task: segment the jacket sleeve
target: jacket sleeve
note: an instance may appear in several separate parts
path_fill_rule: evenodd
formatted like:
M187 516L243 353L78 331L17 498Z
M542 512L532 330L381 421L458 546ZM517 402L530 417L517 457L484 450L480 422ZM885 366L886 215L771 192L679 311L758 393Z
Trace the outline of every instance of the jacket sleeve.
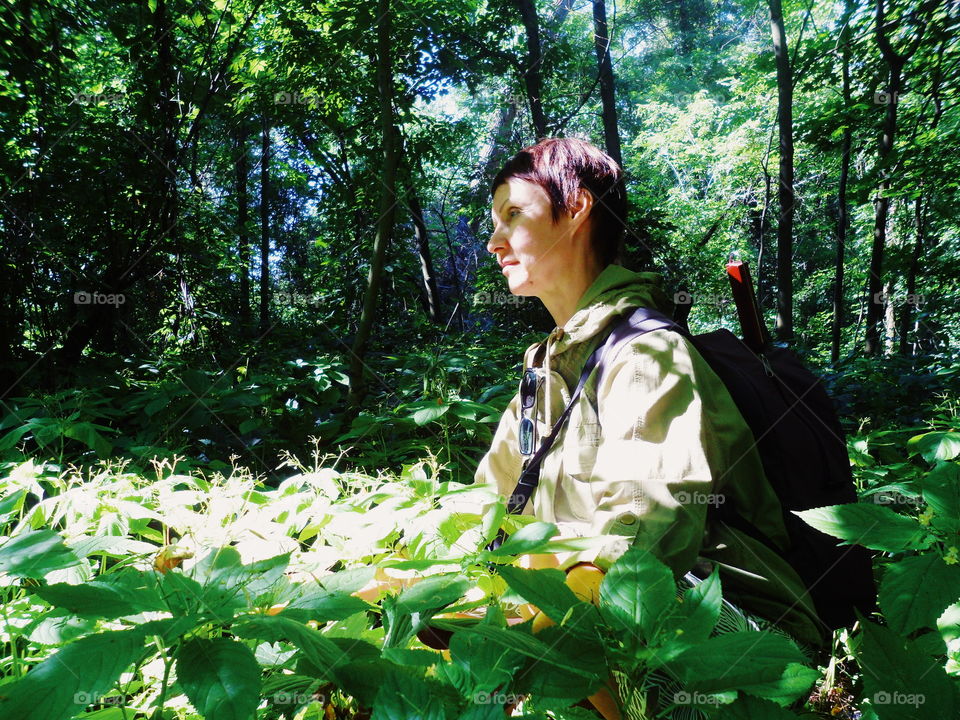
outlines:
M591 472L579 477L565 474L565 483L589 483L587 496L595 507L582 509L586 521L560 523L561 535L609 536L600 548L561 556L561 568L580 562L591 562L606 570L633 543L648 549L671 568L678 578L695 564L704 536L708 505L718 499L713 493L713 474L725 464L711 411L712 400L719 391L726 392L719 379L685 338L669 331L654 331L638 337L622 349L605 370L596 394L600 436ZM582 448L583 438L569 437L575 448ZM582 487L575 490L584 498Z

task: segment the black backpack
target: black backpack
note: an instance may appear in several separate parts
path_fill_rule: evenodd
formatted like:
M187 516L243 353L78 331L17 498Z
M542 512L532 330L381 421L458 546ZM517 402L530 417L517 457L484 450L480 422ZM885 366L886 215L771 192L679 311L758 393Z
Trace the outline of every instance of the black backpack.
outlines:
M809 526L790 511L857 502L844 435L831 401L818 378L808 371L790 349L771 347L757 353L726 329L693 336L685 328L655 310L639 308L617 323L603 344L588 358L568 405L536 452L526 464L507 507L512 514L521 512L538 484L540 466L594 368L600 375L618 350L638 335L658 329L669 329L688 338L725 385L754 435L765 474L780 500L791 547L785 552L745 519L731 502L711 506L707 522L725 523L766 544L794 568L806 586L821 620L832 629L850 625L855 619L854 608L867 615L876 608L876 596L870 551L860 546L838 546L837 540ZM490 546L497 547L505 536L501 534Z

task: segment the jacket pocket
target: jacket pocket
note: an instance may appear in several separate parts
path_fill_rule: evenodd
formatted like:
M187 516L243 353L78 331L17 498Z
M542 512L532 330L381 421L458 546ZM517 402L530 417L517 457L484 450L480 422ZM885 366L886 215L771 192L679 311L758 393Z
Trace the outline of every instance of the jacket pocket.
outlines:
M596 414L591 407L582 400L571 411L563 443L563 466L564 472L579 482L587 482L591 480L601 440L601 428Z

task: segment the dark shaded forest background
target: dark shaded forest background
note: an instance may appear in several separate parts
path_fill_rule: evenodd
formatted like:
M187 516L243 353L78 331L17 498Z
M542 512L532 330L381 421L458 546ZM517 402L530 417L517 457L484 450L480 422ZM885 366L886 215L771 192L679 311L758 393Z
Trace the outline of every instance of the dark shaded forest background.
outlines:
M824 376L850 433L955 429L957 385L960 128L958 118L960 2L677 0L571 1L381 0L374 2L243 0L140 0L129 2L15 0L0 10L0 453L13 463L30 456L84 464L119 456L142 468L155 456L216 469L238 462L271 479L286 454L331 453L336 461L376 471L435 454L456 479L468 480L517 381L521 350L552 326L538 300L510 296L485 246L490 230L489 181L507 157L543 136L578 136L602 146L625 167L631 208L626 265L659 272L693 330L737 326L722 267L731 250L751 262L768 325Z

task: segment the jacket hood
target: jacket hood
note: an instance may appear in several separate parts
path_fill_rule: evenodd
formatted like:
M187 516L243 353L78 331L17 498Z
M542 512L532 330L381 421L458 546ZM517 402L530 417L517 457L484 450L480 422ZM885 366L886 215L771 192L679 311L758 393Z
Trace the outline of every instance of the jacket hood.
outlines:
M608 265L583 294L574 313L562 328L557 326L543 341L531 345L524 354L524 367L541 366L545 369L546 397L551 399L546 405L546 423L549 428L563 408L564 402L553 391L552 371L560 375L566 385L572 390L589 355L605 337L611 324L637 307L651 307L670 316L674 306L662 289L661 274L649 272L634 272L618 265Z
M634 272L618 265L608 265L600 274L582 296L574 313L563 327L561 332L551 333L551 338L558 336L550 345L550 354L557 355L564 352L573 346L587 341L595 337L617 319L638 307L654 308L669 316L673 310L673 304L663 290L661 274L651 272Z

